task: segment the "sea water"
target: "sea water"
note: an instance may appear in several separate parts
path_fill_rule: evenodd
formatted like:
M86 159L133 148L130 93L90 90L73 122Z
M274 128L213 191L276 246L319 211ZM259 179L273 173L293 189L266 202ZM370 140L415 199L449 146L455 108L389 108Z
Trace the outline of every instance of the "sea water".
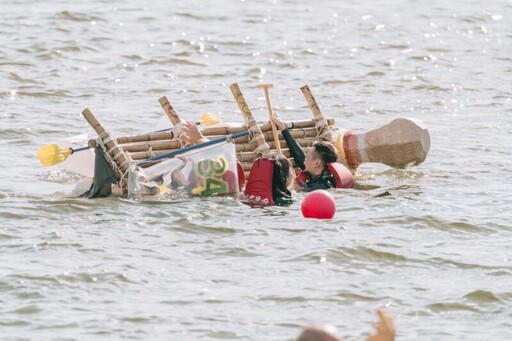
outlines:
M322 323L335 325L347 340L363 340L370 331L376 308L383 308L393 318L400 340L506 340L512 338L512 235L510 222L512 203L512 102L512 4L510 0L480 1L307 1L303 0L245 1L65 1L3 0L0 6L0 255L0 338L8 340L74 339L235 340L293 340L305 324ZM226 122L244 122L228 86L237 81L257 121L266 122L268 113L259 83L275 84L270 93L275 108L286 121L312 118L299 87L308 84L326 117L335 117L337 127L361 131L372 129L399 116L422 120L431 134L431 149L424 164L406 169L394 169L378 164L363 164L358 170L354 189L332 191L338 209L333 221L305 220L300 212L301 192L290 207L251 208L230 197L132 201L115 197L89 200L72 197L71 192L81 177L57 168L42 168L35 154L41 145L83 133L96 135L80 114L87 107L114 137L152 131L164 114L157 99L166 95L181 118L196 120L205 112L219 113Z

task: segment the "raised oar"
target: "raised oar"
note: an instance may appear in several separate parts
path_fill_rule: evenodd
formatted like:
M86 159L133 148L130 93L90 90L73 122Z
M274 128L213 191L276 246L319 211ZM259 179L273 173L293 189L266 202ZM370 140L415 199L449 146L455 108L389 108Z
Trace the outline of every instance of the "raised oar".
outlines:
M65 161L69 156L75 153L90 149L96 146L90 146L75 148L71 148L63 147L57 144L47 144L47 145L40 147L37 152L38 159L43 166L48 167L53 166L60 163ZM201 124L207 126L213 125L223 121L217 114L207 113L203 114L198 122L194 122L198 125ZM161 130L153 132L159 132L163 131L172 130L172 128Z
M276 148L278 154L282 154L277 129L274 122L271 119L273 115L273 112L268 89L273 88L273 84L263 84L258 86L258 88L263 89L265 94L266 102L269 113L269 119L271 124L273 135L274 140Z

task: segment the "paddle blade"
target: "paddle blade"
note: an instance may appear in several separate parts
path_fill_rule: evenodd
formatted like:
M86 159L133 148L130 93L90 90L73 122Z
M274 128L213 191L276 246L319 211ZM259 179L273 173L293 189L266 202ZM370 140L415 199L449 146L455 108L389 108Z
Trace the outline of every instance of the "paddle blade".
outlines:
M59 163L64 161L71 155L72 151L70 148L65 148L60 146L56 144L49 144L39 148L37 154L38 158L42 165L47 167L52 166Z
M201 124L207 126L215 125L216 124L222 122L222 120L218 114L210 113L206 113L201 116L200 121Z

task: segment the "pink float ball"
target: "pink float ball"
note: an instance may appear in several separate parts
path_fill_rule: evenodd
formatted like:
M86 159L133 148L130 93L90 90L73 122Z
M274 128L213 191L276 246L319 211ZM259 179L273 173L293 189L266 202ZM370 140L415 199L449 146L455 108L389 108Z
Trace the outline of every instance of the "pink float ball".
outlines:
M302 213L305 218L330 219L334 217L336 210L336 204L334 199L330 193L324 190L315 190L307 195L303 200L301 205Z

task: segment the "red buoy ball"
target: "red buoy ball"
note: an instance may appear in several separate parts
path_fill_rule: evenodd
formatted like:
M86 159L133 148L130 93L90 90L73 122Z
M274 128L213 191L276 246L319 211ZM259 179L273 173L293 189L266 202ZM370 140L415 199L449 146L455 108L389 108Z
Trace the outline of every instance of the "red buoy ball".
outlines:
M306 218L331 219L334 217L336 210L336 204L334 199L330 193L324 190L315 190L310 193L303 199L301 207L303 216Z

